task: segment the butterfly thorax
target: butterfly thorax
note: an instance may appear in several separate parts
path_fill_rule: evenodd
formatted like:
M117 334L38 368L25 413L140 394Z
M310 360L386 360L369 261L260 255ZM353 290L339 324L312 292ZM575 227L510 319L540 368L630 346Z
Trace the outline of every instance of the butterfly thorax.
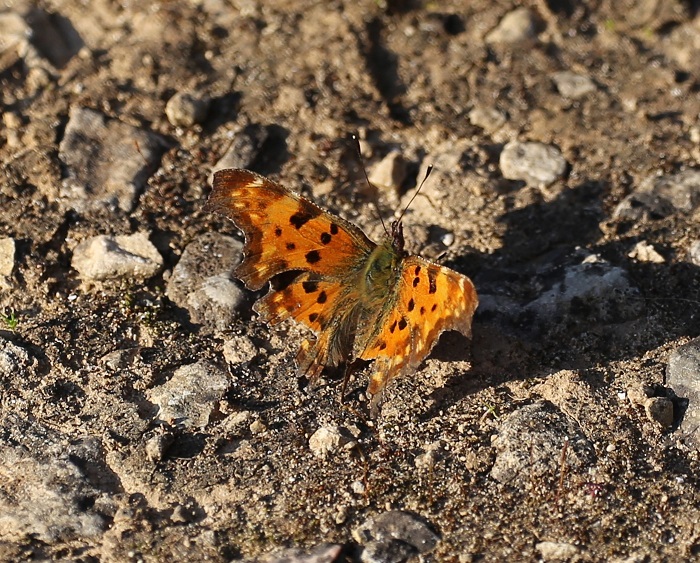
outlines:
M382 243L377 245L369 257L363 270L361 294L366 305L373 307L386 300L388 291L395 287L400 275L400 264L403 257L394 246L391 239L387 239Z

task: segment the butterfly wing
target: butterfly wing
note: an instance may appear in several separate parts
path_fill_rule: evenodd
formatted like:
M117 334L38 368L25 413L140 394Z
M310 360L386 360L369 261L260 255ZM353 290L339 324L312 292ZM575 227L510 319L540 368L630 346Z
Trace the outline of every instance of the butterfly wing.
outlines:
M450 269L430 262L417 256L408 256L402 262L401 273L393 298L387 300L391 305L382 317L378 331L370 337L359 357L366 360L376 359L368 390L373 395L372 410L376 412L382 392L388 381L418 366L430 352L442 332L446 330L456 330L470 337L473 314L479 302L471 279Z
M302 271L284 289L272 290L255 304L254 309L272 325L291 317L309 328L318 336L302 343L297 359L300 373L312 378L319 375L325 365L336 365L348 359L354 342L353 328L356 323L356 305L359 298L353 277L361 268L376 245L366 237L360 229L274 182L250 171L238 169L220 170L214 174L213 190L206 207L231 219L245 234L244 257L234 274L251 289L259 289L271 278L286 271L297 270Z
M361 230L350 223L325 211L311 202L285 188L281 185L251 171L239 169L218 170L214 175L212 192L206 208L229 217L245 235L244 258L234 274L251 289L258 290L271 278L280 273L291 270L307 271L325 279L341 280L352 266L365 259L376 245L367 238Z

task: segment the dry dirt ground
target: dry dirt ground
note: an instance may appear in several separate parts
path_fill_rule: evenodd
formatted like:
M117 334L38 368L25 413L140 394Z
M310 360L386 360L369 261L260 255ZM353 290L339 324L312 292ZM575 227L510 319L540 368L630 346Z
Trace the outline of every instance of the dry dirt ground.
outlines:
M149 2L5 1L0 9L0 314L0 560L219 561L287 556L296 561L681 561L700 557L699 430L687 423L700 375L688 368L690 390L684 395L666 379L670 356L700 336L700 172L700 19L696 0L486 2L386 0L348 1L181 0ZM342 404L337 400L343 372L328 372L314 389L296 375L292 362L304 331L291 323L269 328L250 310L256 295L231 277L242 239L233 224L204 210L214 167L241 166L275 178L376 235L381 232L373 200L387 220L407 202L428 163L436 168L404 219L409 247L472 278L481 298L471 341L447 332L419 370L389 386L380 418L369 420L364 390L371 365L359 365ZM365 164L378 189L366 186L350 136L359 133Z

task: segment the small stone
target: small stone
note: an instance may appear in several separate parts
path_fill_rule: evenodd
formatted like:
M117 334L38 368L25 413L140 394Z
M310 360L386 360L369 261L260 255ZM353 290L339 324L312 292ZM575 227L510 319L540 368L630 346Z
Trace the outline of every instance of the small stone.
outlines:
M163 429L160 426L146 442L146 453L149 459L155 463L163 460L165 457L169 448L173 444L175 437L173 433Z
M336 451L351 440L352 438L346 430L334 425L320 427L309 439L309 447L313 454L319 457L325 458L330 454Z
M647 400L644 405L645 411L650 420L657 423L665 429L669 428L673 425L674 419L674 413L673 402L669 399L665 397L652 397Z
M653 397L653 390L646 386L636 385L627 389L627 397L632 405L639 406L644 406L649 398Z
M640 241L635 246L628 254L628 256L641 262L660 263L664 263L665 259L657 252L653 245L650 244L645 241Z
M500 426L498 435L494 443L497 453L490 475L496 481L522 489L534 479L547 476L551 479L556 479L561 469L560 464L562 449L566 447L567 468L582 473L594 463L595 458L593 446L574 421L550 403L541 401L516 410L507 417Z
M639 294L639 290L631 284L628 274L624 269L614 266L603 260L592 261L586 258L579 264L570 266L537 298L526 305L523 311L534 316L542 323L554 323L558 319L581 315L580 304L585 304L585 312L600 322L622 322L638 318L643 311L641 300L635 299Z
M133 364L140 350L136 347L124 349L115 350L106 354L100 358L99 363L112 371L122 370Z
M374 167L369 176L370 183L376 186L389 189L397 193L406 178L407 168L406 162L400 151L392 151L386 156Z
M362 552L360 554L360 561L363 563L401 563L408 560L416 555L416 550L411 546L399 541L392 540L386 541L371 541L364 545Z
M225 340L223 346L223 355L226 362L230 364L241 364L249 362L254 359L258 352L257 348L250 338L246 336L238 336L236 337Z
M540 554L543 561L569 561L577 557L580 551L578 547L570 543L547 541L536 543L535 548Z
M19 13L8 11L0 13L0 72L4 72L21 60L21 57L27 53L29 45L29 39L31 36L31 28Z
M541 186L548 186L562 177L566 170L567 163L559 149L555 147L536 142L530 142L510 141L504 148L500 155L499 164L504 178L512 180L523 180L530 185Z
M213 168L212 173L221 169L236 168L248 168L252 165L258 154L262 146L268 137L268 132L265 127L258 125L252 124L233 134L233 140L221 159L217 162Z
M67 176L62 182L60 194L67 205L81 212L92 210L104 210L111 211L118 209L128 212L133 208L138 194L152 172L156 168L167 145L160 136L114 119L108 119L102 114L90 109L72 107L63 137L59 145L59 158L65 166Z
M700 240L695 240L691 245L688 253L690 262L696 266L700 266Z
M194 239L185 249L181 257L167 283L166 294L175 304L188 310L193 322L221 330L229 328L235 313L244 298L244 293L232 279L233 270L239 262L243 245L234 238L216 233L206 233Z
M84 280L99 281L124 278L144 280L156 274L163 265L163 258L155 247L150 241L146 233L136 233L131 235L113 236L99 235L88 239L78 244L74 250L71 264Z
M196 505L192 504L187 505L181 504L177 504L174 508L172 513L169 519L174 523L186 524L195 521L197 517L197 509Z
M553 79L560 94L564 97L571 99L579 99L596 90L596 84L587 76L578 74L568 71L563 71L553 75Z
M385 544L389 544L394 541L398 541L413 548L417 553L424 554L433 550L441 539L430 527L424 519L412 513L396 510L391 510L369 518L352 531L353 538L359 543L366 546L372 542Z
M5 385L13 378L20 374L28 375L28 369L35 364L35 360L23 347L19 346L11 341L0 337L0 381Z
M364 483L356 480L351 485L351 489L353 493L357 495L361 495L365 494L366 490L366 487Z
M321 544L308 551L305 551L298 548L287 548L264 555L256 559L259 563L336 563L343 549L343 545L327 544Z
M650 220L657 220L677 212L688 215L700 208L700 170L691 169L672 175L653 175L646 178L641 182L639 188L623 199L616 208L613 214L615 218L629 221Z
M0 289L8 289L11 285L11 276L14 268L15 256L15 242L13 238L7 237L2 237L0 240Z
M267 431L267 427L264 422L259 419L257 419L251 423L249 427L250 432L254 435L263 433Z
M681 421L680 431L695 448L700 449L700 338L696 338L674 350L670 356L667 371L666 383L680 399L687 400L687 405Z
M206 361L201 361L196 363L183 366L176 370L172 377L164 384L149 390L147 394L148 400L159 407L158 418L170 423L180 425L192 429L202 429L207 426L211 414L215 409L218 402L228 388L229 382L227 373Z
M245 300L245 295L242 289L226 274L221 274L202 279L201 286L189 294L187 300L188 310L200 312L211 309L218 311L213 315L215 321L214 325L217 330L226 330L230 325L229 316L225 313L231 313L239 308ZM208 319L209 314L205 314Z
M469 112L468 117L471 124L481 128L488 133L496 131L502 127L506 122L506 115L492 107L475 107Z
M515 44L528 41L534 38L537 34L535 17L529 9L522 7L514 10L505 15L496 27L486 35L485 40L488 43Z
M169 122L174 126L187 128L202 122L206 118L209 108L210 100L205 97L200 97L192 93L183 92L179 92L170 98L165 107L165 112Z

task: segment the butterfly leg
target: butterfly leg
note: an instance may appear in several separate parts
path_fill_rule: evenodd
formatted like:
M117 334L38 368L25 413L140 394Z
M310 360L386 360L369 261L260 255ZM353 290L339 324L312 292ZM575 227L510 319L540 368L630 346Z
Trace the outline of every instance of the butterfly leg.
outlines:
M366 392L371 396L370 407L370 417L374 419L378 418L380 408L383 398L384 389L389 380L390 367L390 363L386 358L381 358L376 361L372 375Z

